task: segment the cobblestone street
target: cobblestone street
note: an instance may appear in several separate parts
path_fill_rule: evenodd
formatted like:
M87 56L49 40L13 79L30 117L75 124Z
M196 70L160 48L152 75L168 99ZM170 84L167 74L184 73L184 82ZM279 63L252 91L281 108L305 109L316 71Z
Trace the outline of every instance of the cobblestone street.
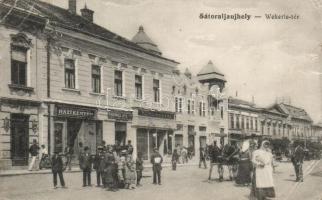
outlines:
M208 199L213 198L223 200L231 200L236 199L241 200L248 199L248 195L250 191L250 187L238 187L231 181L217 182L217 173L214 173L214 179L209 183L207 180L209 170L199 169L195 166L179 167L177 171L173 171L168 168L164 168L163 172L163 184L160 186L153 185L150 168L144 171L143 186L134 190L126 190L122 189L116 192L110 192L94 186L85 188L81 187L81 173L66 173L64 174L68 189L59 188L55 190L52 184L52 175L47 174L1 177L0 182L0 200L47 200L56 199L64 200L73 199L83 200L90 199L129 199L133 200L146 199L153 199L157 200L170 199L200 199ZM322 192L319 188L322 182L321 174L322 172L322 167L319 161L309 161L304 164L305 183L298 183L294 182L294 177L293 166L289 163L279 163L274 176L278 198L276 199L286 199L298 200L307 199L320 199L319 196ZM92 182L95 183L96 175L92 172Z

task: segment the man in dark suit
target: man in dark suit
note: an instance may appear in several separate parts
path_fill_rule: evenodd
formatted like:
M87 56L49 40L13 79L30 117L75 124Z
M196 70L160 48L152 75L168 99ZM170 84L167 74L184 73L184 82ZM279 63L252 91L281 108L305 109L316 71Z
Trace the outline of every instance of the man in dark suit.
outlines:
M101 181L104 187L105 185L104 169L105 167L105 154L103 146L98 146L97 150L97 154L95 155L94 164L93 168L96 170L97 183L97 187L101 187Z
M159 152L157 148L154 148L154 152L151 156L151 158L150 160L153 167L153 184L157 184L157 182L160 186L161 184L161 173L162 167L161 165L163 161L163 159Z
M220 149L217 145L217 141L215 140L214 139L213 146L212 144L209 148L210 164L209 174L208 181L211 181L212 172L213 168L214 165L218 164L218 173L220 174L221 165L220 167L219 162L219 158L221 154L221 150ZM221 176L220 178L222 178Z
M63 175L63 162L61 157L58 153L56 150L52 158L52 166L53 180L55 190L57 187L57 174L58 174L62 188L66 188Z
M87 186L91 186L91 173L92 163L92 159L91 155L89 151L89 148L86 146L84 149L84 154L83 152L80 156L80 167L83 172L83 187Z
M299 181L303 182L303 172L302 167L304 159L304 155L305 153L303 148L300 142L295 142L294 145L295 147L294 152L292 158L292 162L294 166L296 175L296 179L297 183Z

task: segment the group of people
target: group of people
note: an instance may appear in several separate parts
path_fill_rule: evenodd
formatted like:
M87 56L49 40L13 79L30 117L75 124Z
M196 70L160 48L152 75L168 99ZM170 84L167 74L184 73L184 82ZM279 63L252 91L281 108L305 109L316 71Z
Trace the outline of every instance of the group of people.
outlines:
M93 186L91 180L92 171L96 170L96 186L104 188L110 191L115 191L121 188L128 189L134 189L137 187L141 186L141 181L144 167L143 166L143 159L142 155L139 151L136 160L133 159L133 147L130 140L127 145L122 147L118 145L102 145L97 147L96 155L94 157L91 153L89 147L86 146L82 149L80 149L79 158L79 166L82 171L83 181L83 187ZM64 168L66 164L63 163L62 156L59 152L55 152L52 158L52 167L54 188L57 188L57 174L59 177L62 188L66 188L63 174ZM156 148L155 148L150 160L152 165L153 173L153 184L157 184L161 185L161 174L163 158L162 157Z
M271 146L268 140L262 141L260 146L257 149L257 143L253 140L247 140L242 143L241 149L237 147L236 143L232 142L230 144L222 145L218 148L216 141L206 149L200 149L200 159L199 168L203 162L206 169L206 159L209 155L210 163L210 168L208 180L210 181L214 164L218 166L219 181L223 181L223 174L224 170L223 165L228 167L230 181L231 180L235 180L236 185L251 186L251 193L250 195L251 199L263 200L263 199L275 197L275 192L273 178L274 166L274 161ZM304 150L300 142L293 142L294 149L291 156L292 163L294 166L296 177L296 181L300 181L303 182L303 175L302 168L304 157Z

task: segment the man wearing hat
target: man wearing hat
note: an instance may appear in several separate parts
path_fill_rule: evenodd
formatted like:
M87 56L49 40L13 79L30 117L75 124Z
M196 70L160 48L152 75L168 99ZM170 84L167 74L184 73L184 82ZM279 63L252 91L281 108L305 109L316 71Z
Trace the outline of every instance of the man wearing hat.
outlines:
M299 181L303 182L303 174L302 167L304 159L304 150L301 143L298 141L294 142L294 144L295 149L294 152L292 156L292 162L295 170L296 176L296 181L299 182Z
M91 186L91 174L92 162L92 158L89 151L89 147L86 146L84 149L84 154L83 152L80 156L80 167L83 172L83 187L87 186Z
M53 182L55 190L57 187L57 174L59 177L61 186L63 187L61 188L66 188L63 175L63 163L62 158L58 151L55 151L53 156L52 157L52 164Z
M30 172L33 169L36 163L36 159L39 153L39 151L40 147L38 146L36 138L35 140L34 138L33 143L30 147L29 149L29 153L30 153L32 158L28 169Z
M157 184L157 182L160 186L161 184L161 173L162 167L161 165L163 161L163 159L159 152L157 148L154 148L154 152L151 156L151 160L150 160L153 166L153 184Z
M94 166L93 167L96 171L97 183L97 187L101 187L101 181L103 185L105 185L104 182L105 182L104 177L105 159L105 154L103 146L98 146L97 148L97 152L95 156L94 162Z

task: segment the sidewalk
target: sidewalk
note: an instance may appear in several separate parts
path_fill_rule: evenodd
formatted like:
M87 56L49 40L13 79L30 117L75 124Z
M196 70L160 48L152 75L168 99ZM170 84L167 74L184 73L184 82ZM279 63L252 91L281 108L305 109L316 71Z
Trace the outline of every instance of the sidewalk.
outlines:
M11 176L27 175L40 174L52 174L51 169L45 169L34 171L28 171L28 169L22 169L18 170L0 170L0 177ZM182 164L177 164L177 167L192 166L196 166L199 164L195 162L188 162L190 163ZM72 167L72 169L71 171L67 171L67 170L63 173L72 173L79 172L81 171L79 167ZM170 163L166 162L168 163L163 163L162 167L171 167L171 163ZM149 169L153 167L152 166L151 164L145 164L144 167L145 169Z

